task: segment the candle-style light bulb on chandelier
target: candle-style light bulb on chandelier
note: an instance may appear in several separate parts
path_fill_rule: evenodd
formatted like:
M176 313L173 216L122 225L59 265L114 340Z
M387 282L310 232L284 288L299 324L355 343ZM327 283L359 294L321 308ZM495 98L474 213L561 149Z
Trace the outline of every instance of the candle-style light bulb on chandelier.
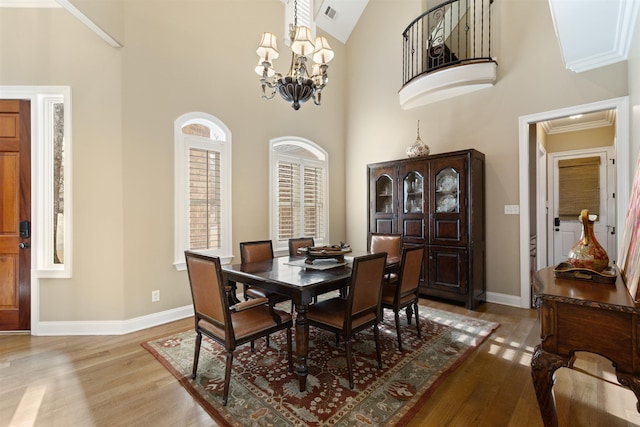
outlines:
M260 77L262 89L262 99L272 99L278 93L297 111L301 105L312 97L316 105L321 105L321 92L328 82L327 65L335 55L325 37L317 37L314 44L311 40L311 29L306 26L299 26L297 22L297 0L294 3L294 22L290 26L290 34L292 57L289 72L284 76L274 70L272 62L279 57L275 35L268 32L263 33L261 42L256 52L260 58L255 70ZM312 58L314 63L310 74L307 68L308 55Z

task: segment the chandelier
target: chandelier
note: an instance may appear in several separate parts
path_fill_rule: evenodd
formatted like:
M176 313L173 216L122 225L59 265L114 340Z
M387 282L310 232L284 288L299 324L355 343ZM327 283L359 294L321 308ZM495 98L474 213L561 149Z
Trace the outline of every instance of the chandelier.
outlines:
M312 98L316 105L321 105L321 92L328 82L327 65L335 55L325 37L317 37L314 44L311 40L311 31L309 27L297 25L297 0L294 3L294 22L290 26L290 35L292 55L291 63L288 73L284 76L273 69L272 61L279 57L275 35L268 32L263 33L261 42L256 52L260 58L255 70L260 77L263 99L272 99L277 92L297 111L304 102ZM307 66L308 56L311 56L314 63L310 74Z

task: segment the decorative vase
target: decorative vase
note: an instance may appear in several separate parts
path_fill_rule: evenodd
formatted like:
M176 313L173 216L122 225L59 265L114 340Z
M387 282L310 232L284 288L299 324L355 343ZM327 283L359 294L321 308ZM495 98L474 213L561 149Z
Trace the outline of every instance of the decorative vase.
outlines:
M581 238L572 248L569 252L569 257L568 262L574 267L588 269L600 272L608 266L609 258L606 252L596 239L594 231L594 223L598 215L589 215L588 210L583 209L579 218L582 223L582 234Z
M429 155L430 150L429 146L422 141L420 137L419 128L419 119L417 122L417 137L415 142L406 149L406 153L409 158L421 157Z

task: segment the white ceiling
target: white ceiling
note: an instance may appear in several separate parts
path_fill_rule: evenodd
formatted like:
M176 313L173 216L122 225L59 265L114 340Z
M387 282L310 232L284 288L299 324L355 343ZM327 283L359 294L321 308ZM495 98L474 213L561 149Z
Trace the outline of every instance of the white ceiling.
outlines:
M318 2L321 2L316 14L315 19L316 25L329 34L343 43L346 43L352 31L357 23L369 0L316 0L316 7Z
M548 134L556 134L591 129L608 126L612 126L615 122L615 110L605 110L603 111L588 113L577 116L572 116L541 122L543 130Z
M576 72L586 71L622 61L627 59L635 25L638 20L640 8L640 0L549 0L550 9L566 68Z

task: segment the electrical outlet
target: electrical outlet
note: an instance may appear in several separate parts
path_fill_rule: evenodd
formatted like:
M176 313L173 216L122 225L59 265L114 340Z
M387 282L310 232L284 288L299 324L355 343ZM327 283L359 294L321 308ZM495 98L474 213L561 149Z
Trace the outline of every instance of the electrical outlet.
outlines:
M519 205L505 205L504 208L504 214L511 214L516 215L520 213L519 209Z
M153 292L152 290L151 301L154 302L158 302L160 299L160 291L158 290L154 290Z

